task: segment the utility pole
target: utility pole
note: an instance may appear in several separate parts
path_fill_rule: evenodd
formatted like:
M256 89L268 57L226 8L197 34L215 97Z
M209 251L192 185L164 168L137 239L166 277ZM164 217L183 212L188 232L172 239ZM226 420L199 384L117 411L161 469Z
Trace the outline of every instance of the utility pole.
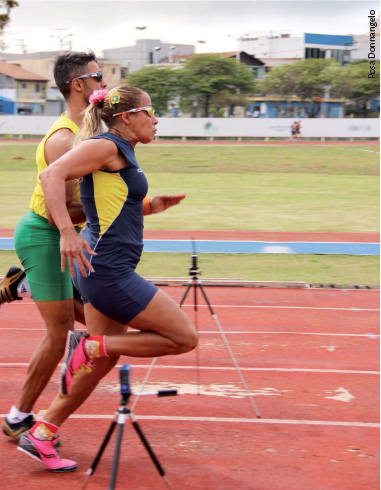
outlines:
M144 50L143 41L142 44L142 56L141 63L140 63L138 58L138 65L137 69L143 68L145 64L145 62L144 58L145 58L144 54ZM148 27L146 26L136 26L135 28L140 31L140 41L142 41L142 32Z
M25 41L24 39L18 39L16 40L21 42L20 43L16 45L20 47L21 47L22 51L22 54L26 54L27 53Z
M70 33L70 34L63 35L62 36L60 32L56 35L51 35L49 36L58 39L59 43L59 50L60 54L64 52L65 50L64 48L66 44L69 48L68 50L71 50L71 40L65 42L66 39L73 36L74 35ZM58 31L62 31L67 29L60 28L55 29Z

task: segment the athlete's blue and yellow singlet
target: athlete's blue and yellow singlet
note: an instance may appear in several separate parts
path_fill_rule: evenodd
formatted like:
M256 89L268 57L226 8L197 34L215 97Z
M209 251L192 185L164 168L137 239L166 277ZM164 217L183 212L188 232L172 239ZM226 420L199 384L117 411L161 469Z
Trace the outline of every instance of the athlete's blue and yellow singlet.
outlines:
M134 149L127 141L112 133L104 133L90 139L107 139L113 141L126 160L126 167L116 171L99 170L85 176L80 181L80 194L87 220L82 236L97 255L91 257L85 252L95 271L84 279L76 265L76 282L85 302L87 301L104 314L124 324L145 308L157 290L155 286L139 276L134 271L140 259L143 248L143 201L148 191L148 182L135 157Z

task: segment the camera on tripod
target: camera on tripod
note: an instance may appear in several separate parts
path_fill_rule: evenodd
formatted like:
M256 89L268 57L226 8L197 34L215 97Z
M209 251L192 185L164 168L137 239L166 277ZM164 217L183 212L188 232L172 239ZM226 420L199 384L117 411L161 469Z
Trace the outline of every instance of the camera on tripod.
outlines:
M122 397L127 399L128 400L131 394L130 383L130 365L123 365L120 370L120 390Z
M195 245L195 241L193 237L192 240L192 247L193 251L192 258L192 265L193 266L189 267L189 274L190 276L194 276L201 275L201 272L197 264L197 260L198 256L197 255Z

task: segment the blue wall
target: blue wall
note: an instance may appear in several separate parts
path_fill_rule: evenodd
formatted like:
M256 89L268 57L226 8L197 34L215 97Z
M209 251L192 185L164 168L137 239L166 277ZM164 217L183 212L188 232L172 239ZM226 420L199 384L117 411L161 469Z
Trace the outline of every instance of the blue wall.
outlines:
M317 34L305 33L305 44L322 44L326 45L349 46L353 46L353 36L328 35L321 34Z
M266 104L267 113L265 114L260 113L258 117L265 117L274 118L278 117L299 118L308 117L308 114L304 112L302 103L298 101L292 101L291 103L287 103L287 101L279 101L275 102L271 101L267 101ZM340 102L322 102L318 114L324 114L324 117L336 118L340 117ZM255 106L260 106L262 102L250 104L247 108L247 112L253 113ZM297 114L292 113L286 116L285 117L286 111L290 108L294 108L298 109ZM346 115L344 106L342 118ZM309 109L311 106L312 102L306 104ZM281 113L277 112L280 107ZM330 116L329 113L329 106L330 108Z
M15 103L11 100L4 97L0 96L0 115L1 113L6 114L15 114Z

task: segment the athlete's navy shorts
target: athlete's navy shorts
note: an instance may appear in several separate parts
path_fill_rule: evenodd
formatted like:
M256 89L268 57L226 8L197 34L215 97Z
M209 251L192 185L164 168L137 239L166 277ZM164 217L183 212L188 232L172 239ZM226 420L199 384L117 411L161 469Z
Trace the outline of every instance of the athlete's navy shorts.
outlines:
M150 302L158 290L156 286L140 276L132 269L116 279L111 279L97 278L97 274L92 273L85 279L75 263L75 271L76 275L73 279L74 284L80 292L84 303L89 303L104 315L124 325L125 325L147 307Z

